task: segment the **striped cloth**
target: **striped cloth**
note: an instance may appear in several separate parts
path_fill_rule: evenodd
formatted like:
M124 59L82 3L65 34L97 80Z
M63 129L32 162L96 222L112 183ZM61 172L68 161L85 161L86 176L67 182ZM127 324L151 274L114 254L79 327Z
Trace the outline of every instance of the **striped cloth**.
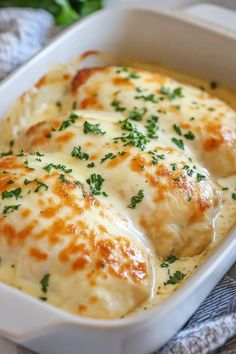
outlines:
M8 8L0 11L0 79L2 79L19 65L23 63L41 49L47 38L50 30L53 25L53 18L49 13L43 10Z
M229 354L236 353L236 338L233 336L236 336L236 281L229 277L225 276L206 299L181 331L161 350L156 353L161 354L204 354L212 352L213 353ZM222 349L217 350L215 349L222 347L230 338L234 338Z
M226 275L212 292L185 326L170 342L155 354L204 354L208 353L215 354L236 354L236 281ZM50 35L50 31L54 29L51 15L42 10L18 9L10 9L0 10L0 79L4 77L16 67L27 60L40 49L47 40ZM4 339L0 339L0 354L30 354L31 352L12 343Z

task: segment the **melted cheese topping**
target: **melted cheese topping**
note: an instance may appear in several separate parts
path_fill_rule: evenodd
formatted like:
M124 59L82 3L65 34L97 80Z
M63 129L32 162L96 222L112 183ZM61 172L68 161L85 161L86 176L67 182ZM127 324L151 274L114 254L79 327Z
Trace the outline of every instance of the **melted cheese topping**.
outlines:
M236 217L235 173L236 169L236 113L230 106L212 94L219 91L212 82L211 95L202 89L190 85L173 73L173 78L167 76L165 70L149 71L132 67L120 67L90 68L77 71L77 61L66 66L58 66L38 81L34 87L19 98L10 109L4 123L3 144L14 138L13 155L0 160L0 187L2 192L0 230L0 254L2 261L0 269L0 279L27 292L74 313L97 318L118 318L159 304L181 284L205 258L215 244L221 240L235 223ZM220 88L220 96L227 99L228 95ZM201 87L207 83L197 82Z
M1 160L0 165L1 212L0 221L0 238L1 261L0 275L2 279L26 291L42 297L67 310L75 313L98 318L113 318L125 315L149 298L155 282L151 265L150 250L142 244L137 234L128 229L128 221L121 216L105 201L95 198L84 184L67 173L60 173L60 168L49 173L47 169L48 161L55 163L56 159L49 155L45 158L30 155L22 157L9 156ZM9 270L13 267L12 273L9 277Z

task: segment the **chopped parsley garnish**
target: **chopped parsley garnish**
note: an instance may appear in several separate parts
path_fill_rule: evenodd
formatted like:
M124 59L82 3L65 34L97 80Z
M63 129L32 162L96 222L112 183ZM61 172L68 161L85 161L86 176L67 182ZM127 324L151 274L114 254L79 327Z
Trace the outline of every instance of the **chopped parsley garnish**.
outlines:
M86 180L86 181L90 188L91 193L94 195L100 195L107 196L107 194L105 192L101 191L102 185L105 180L103 179L101 175L97 174L93 173L95 174L91 174L90 178Z
M95 167L95 163L93 162L92 162L88 164L87 165L88 168L92 168Z
M178 258L178 257L174 255L169 255L171 256L166 257L162 263L161 264L162 269L164 267L169 267L169 265L173 263L180 258Z
M85 134L90 133L98 134L103 135L105 134L105 131L102 131L100 125L100 123L94 124L90 123L87 121L85 121L84 124L84 132Z
M14 183L14 181L12 180L8 180L7 185L15 184Z
M75 109L77 108L77 102L75 101L73 101L72 105L72 109L76 110Z
M61 182L65 183L69 183L69 179L68 181L65 177L64 174L60 174L59 178Z
M136 92L140 93L146 90L146 89L141 87L137 87L135 88Z
M12 211L18 210L21 205L22 204L17 204L19 205L13 205L5 206L2 213L5 217L7 214L14 212Z
M35 190L34 191L35 193L39 192L41 188L44 188L46 192L49 188L46 184L45 184L42 182L38 180L36 180L36 184L37 186Z
M236 200L236 193L232 193L232 199L235 200Z
M81 150L81 146L77 147L74 147L71 153L71 156L74 157L79 158L81 160L88 160L89 158L89 154L86 153Z
M44 302L47 301L47 297L39 297L39 301L40 300Z
M137 73L133 71L131 71L126 67L122 67L118 69L117 69L116 73L118 74L123 73L127 75L125 78L126 79L136 79L140 78L140 75Z
M160 90L160 93L168 97L168 99L172 100L177 98L181 98L184 97L182 93L182 88L180 87L175 88L173 91L170 91L170 89L166 87L162 86Z
M178 164L174 163L169 164L171 165L173 171L176 171L177 167L177 165Z
M184 137L189 140L193 140L195 137L194 133L190 131L188 131L185 135L184 133Z
M150 94L148 95L144 96L146 95L136 96L133 98L137 99L142 99L146 102L158 103L158 99L154 94Z
M180 98L184 97L182 93L182 88L180 87L176 87L178 88L174 89L170 96L170 98L171 100L176 98Z
M128 119L126 119L119 121L122 131L123 130L132 131L134 128L131 122L128 121Z
M71 113L68 118L68 119L63 121L59 129L59 131L63 131L64 130L76 122L76 120L80 118L77 114L73 113Z
M24 156L24 151L22 149L18 152L17 156L19 157Z
M210 83L210 88L212 89L216 89L218 87L218 83L214 80L213 79Z
M49 285L50 275L51 274L45 274L41 280L40 282L41 286L41 288L42 292L47 293Z
M178 135L181 136L182 136L182 132L180 126L178 124L174 124L173 127L173 128Z
M134 209L138 203L139 203L143 200L144 196L143 190L139 190L138 194L137 195L132 197L129 206L128 204L128 208Z
M0 158L11 155L13 154L12 150L8 150L10 151L0 153Z
M186 275L185 273L184 275L184 273L180 271L176 271L174 274L169 276L169 279L163 284L165 285L169 284L174 285L178 283L182 280L183 280Z
M24 181L24 185L27 185L31 183L32 182L34 181L31 181L25 178Z
M44 136L47 138L51 138L52 134L51 136L51 133L49 133Z
M196 177L197 182L199 182L206 179L206 176L199 173L198 174L197 172Z
M11 191L3 191L2 194L2 199L10 198L15 197L16 201L20 196L22 190L20 189L22 188L17 188Z
M227 187L222 187L222 190L225 191L229 190L229 188Z
M119 140L121 140L124 144L124 146L133 145L143 150L145 149L147 143L150 141L144 134L137 130L137 128L131 124L128 120L129 119L124 119L126 120L119 121L120 125L121 125L121 129L129 131L129 134L114 138L115 143L116 142Z
M177 139L174 137L170 140L181 149L184 150L184 144L182 139Z
M124 144L124 146L132 145L137 147L141 149L142 150L144 150L147 144L150 140L143 134L140 132L135 128L126 135L119 137L114 138L114 140L115 142L119 140L121 140Z
M113 159L117 157L118 156L124 155L125 153L125 151L120 151L122 152L118 152L116 155L112 153L108 153L103 157L105 158L102 158L100 163L102 163L108 159Z
M194 170L189 167L191 166L186 165L182 168L185 170L186 170L188 176L192 177L194 173Z
M124 107L122 107L121 101L120 101L116 99L115 99L111 102L111 106L114 107L115 111L118 112L123 112L127 109Z
M128 118L135 121L141 121L145 114L146 114L147 110L148 109L144 107L140 109L139 109L136 107L135 106L133 110L129 112Z
M44 154L39 152L40 151L35 151L37 152L32 152L28 153L31 155L35 155L40 157L45 156ZM22 149L21 151L23 151Z
M56 165L51 163L49 164L42 168L49 173L51 173L49 172L53 169L52 168L56 169L61 170L66 173L68 173L72 172L72 169L70 168L66 168L66 166L61 164Z
M159 118L158 116L152 115L147 119L147 125L146 123L145 127L147 131L147 137L151 139L155 139L158 138L158 134L157 136L156 131L159 129L157 125Z
M152 161L153 165L157 165L159 163L159 159L160 160L166 159L165 158L164 154L159 154L155 151L149 151L148 154L150 154L152 157Z

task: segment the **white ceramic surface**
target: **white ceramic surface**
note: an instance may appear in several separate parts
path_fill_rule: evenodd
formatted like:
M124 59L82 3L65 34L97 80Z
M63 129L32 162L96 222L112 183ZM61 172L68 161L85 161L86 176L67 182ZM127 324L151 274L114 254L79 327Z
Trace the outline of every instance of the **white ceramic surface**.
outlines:
M217 29L210 25L201 26L189 20L184 20L177 17L155 12L136 10L117 10L113 11L103 11L89 17L69 29L28 63L14 73L0 85L0 117L4 114L11 102L24 91L30 87L54 62L66 62L75 56L87 50L96 49L106 51L115 57L131 58L148 62L159 62L210 80L214 78L233 88L236 88L236 36L223 29ZM236 234L234 231L181 288L162 305L141 315L117 320L95 320L71 315L20 292L4 284L0 284L0 334L5 336L34 350L47 354L140 354L149 353L161 346L180 329L197 308L210 291L234 262L236 258Z

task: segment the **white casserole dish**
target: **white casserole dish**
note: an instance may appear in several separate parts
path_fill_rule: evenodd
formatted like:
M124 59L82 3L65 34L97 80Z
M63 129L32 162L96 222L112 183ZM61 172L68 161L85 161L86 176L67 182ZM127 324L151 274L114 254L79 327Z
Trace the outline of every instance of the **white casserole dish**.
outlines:
M107 52L115 57L125 57L147 62L158 62L177 69L208 79L216 78L229 87L236 88L236 36L225 30L218 30L214 27L195 24L172 15L142 10L117 10L113 11L103 11L91 16L72 27L25 65L18 70L0 85L0 95L1 99L0 116L3 116L11 102L23 92L30 87L49 69L50 65L59 62L67 62L72 58L88 50L95 49ZM145 354L159 348L173 336L184 324L193 313L215 285L236 260L236 231L233 231L206 261L180 289L160 306L143 314L119 320L96 320L72 315L62 311L48 304L43 303L4 284L0 284L0 334L33 350L48 354L102 354L106 353L119 354Z

